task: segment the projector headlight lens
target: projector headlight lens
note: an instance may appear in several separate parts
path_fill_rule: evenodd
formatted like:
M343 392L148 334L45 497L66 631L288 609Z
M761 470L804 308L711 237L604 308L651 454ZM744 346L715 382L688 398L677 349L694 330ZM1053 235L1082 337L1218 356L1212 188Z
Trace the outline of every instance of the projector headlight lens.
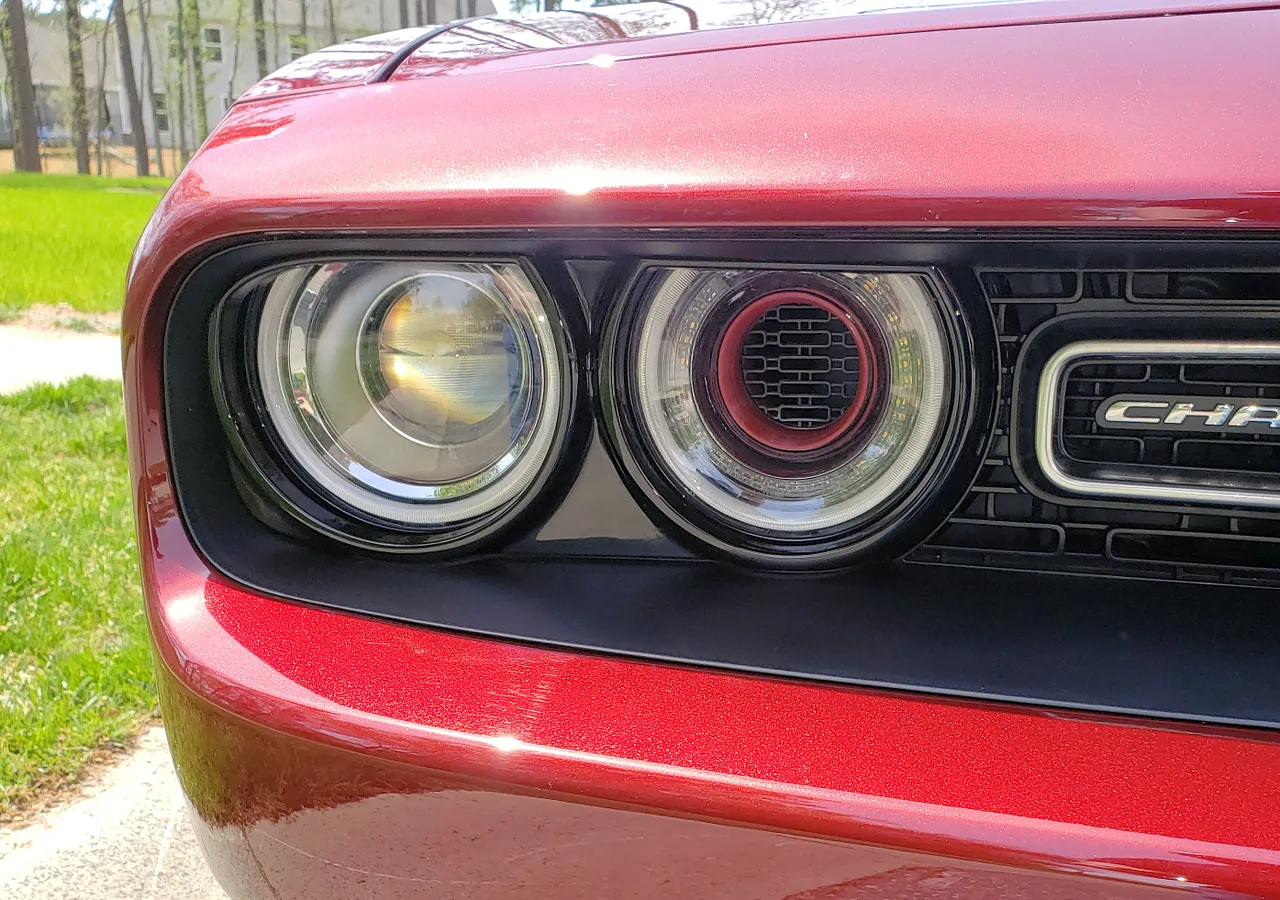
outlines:
M446 529L496 513L525 495L543 469L562 426L564 376L560 342L548 309L520 266L509 263L344 262L291 268L276 276L263 301L256 339L257 379L271 427L283 452L322 495L354 511L400 527L422 530Z

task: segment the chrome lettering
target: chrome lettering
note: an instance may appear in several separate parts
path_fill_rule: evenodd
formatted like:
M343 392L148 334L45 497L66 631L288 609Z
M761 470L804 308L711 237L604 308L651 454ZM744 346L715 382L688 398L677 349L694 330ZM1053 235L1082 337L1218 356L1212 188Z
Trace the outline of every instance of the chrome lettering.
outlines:
M1167 401L1145 401L1123 400L1112 404L1105 413L1105 420L1109 422L1120 423L1153 424L1161 424L1163 420L1160 416L1134 416L1129 414L1130 409L1139 408L1161 412L1170 405Z
M1221 404L1216 406L1211 410L1196 410L1194 404L1189 402L1179 402L1173 404L1171 409L1163 420L1165 424L1175 425L1181 424L1189 417L1204 417L1203 424L1207 426L1221 426L1227 423L1235 407L1231 404Z
M1280 428L1280 407L1249 405L1240 408L1231 419L1229 423L1230 427L1245 427L1254 422L1267 422L1271 428Z

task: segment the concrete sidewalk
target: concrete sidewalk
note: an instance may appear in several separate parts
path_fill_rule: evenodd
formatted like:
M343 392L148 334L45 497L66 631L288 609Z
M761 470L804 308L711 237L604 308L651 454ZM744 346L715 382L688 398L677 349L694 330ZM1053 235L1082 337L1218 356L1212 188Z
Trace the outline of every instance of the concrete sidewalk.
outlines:
M10 900L49 900L69 898L84 900L141 900L145 898L183 898L187 900L227 900L211 874L196 843L187 808L180 791L162 728L156 725L145 733L137 749L86 789L84 797L42 816L36 823L18 830L0 830L0 896Z
M121 379L120 339L118 335L57 330L44 330L0 325L0 393L10 393L37 382L58 384L83 374L110 379Z

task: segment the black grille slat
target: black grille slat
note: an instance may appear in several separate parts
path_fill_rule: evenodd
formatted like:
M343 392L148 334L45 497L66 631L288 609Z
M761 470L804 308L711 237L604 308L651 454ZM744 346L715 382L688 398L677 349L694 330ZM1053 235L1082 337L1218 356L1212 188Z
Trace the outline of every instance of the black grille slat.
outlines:
M1001 394L990 454L953 518L907 558L930 563L1094 574L1280 588L1280 515L1236 510L1192 515L1145 506L1056 504L1033 495L1019 479L1009 459L1013 372L1026 338L1040 324L1084 308L1095 313L1153 310L1156 280L1138 286L1150 293L1135 298L1130 271L1062 271L1052 278L1023 277L998 281L986 270L979 273L997 326L1001 365ZM1071 371L1062 395L1062 435L1065 453L1079 462L1140 464L1189 470L1280 475L1280 433L1174 432L1100 429L1094 416L1105 399L1120 394L1269 399L1280 402L1280 364L1151 363L1084 364ZM1271 272L1254 279L1234 276L1217 281L1220 291L1201 281L1203 298L1192 298L1186 277L1169 283L1170 308L1185 312L1188 301L1223 302L1224 295L1256 303L1275 286L1274 304L1280 311L1280 280ZM1039 295L1027 297L1028 285L1038 285Z
M1072 302L1078 298L1080 289L1080 273L1059 271L993 271L983 271L980 276L984 289L991 298L1006 301L1018 300L1024 302Z
M1171 272L1134 272L1130 274L1130 298L1136 302L1171 302L1228 301L1240 303L1269 303L1280 302L1280 271L1175 271Z
M847 327L824 309L803 304L784 304L767 312L753 324L745 337L741 354L741 368L749 397L766 416L782 425L799 430L822 428L838 420L851 406L857 392L861 366L857 348Z

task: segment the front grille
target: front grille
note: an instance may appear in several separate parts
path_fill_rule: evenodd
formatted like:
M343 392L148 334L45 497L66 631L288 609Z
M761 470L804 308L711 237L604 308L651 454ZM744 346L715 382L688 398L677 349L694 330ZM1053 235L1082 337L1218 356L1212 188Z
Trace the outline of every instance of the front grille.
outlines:
M843 324L824 309L806 304L783 304L766 312L752 326L746 335L741 353L741 366L748 394L759 410L771 419L789 428L804 430L822 428L838 420L851 406L856 395L860 374L860 360L853 336Z
M1001 367L1001 395L992 447L966 499L944 526L907 558L920 562L1040 571L1055 571L1273 587L1280 586L1280 515L1232 510L1193 513L1136 504L1067 505L1039 498L1021 481L1010 459L1014 369L1027 337L1038 326L1070 312L1110 313L1161 312L1150 297L1163 288L1169 315L1185 314L1192 292L1209 302L1258 304L1265 279L1221 276L1198 281L1185 271L1162 282L1143 272L1103 271L978 273L997 326ZM1092 418L1102 400L1116 394L1148 394L1280 398L1280 365L1223 365L1201 364L1139 365L1085 363L1070 372L1063 406L1064 451L1073 459L1094 464L1125 463L1237 472L1280 473L1280 437L1256 432L1229 434L1142 432L1105 434ZM1270 275L1271 301L1280 309L1280 282Z
M1193 435L1098 426L1095 415L1105 399L1118 394L1211 397L1237 402L1254 399L1280 401L1280 363L1216 364L1174 364L1079 364L1068 373L1064 395L1061 433L1065 454L1078 462L1100 464L1129 464L1194 471L1272 474L1280 471L1280 430L1254 431L1227 430L1198 432Z

